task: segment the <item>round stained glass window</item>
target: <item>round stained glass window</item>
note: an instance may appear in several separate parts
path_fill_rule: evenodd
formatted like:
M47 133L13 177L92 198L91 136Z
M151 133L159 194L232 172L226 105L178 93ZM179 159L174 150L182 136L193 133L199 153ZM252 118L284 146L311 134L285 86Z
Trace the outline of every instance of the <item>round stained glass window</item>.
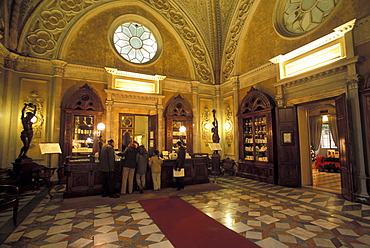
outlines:
M276 21L276 26L279 32L284 35L289 36L297 36L306 33L320 25L330 14L334 9L337 4L338 4L339 0L281 0L279 4L279 8L276 13L277 20Z
M130 62L138 64L142 64L146 63L150 61L154 58L157 53L157 41L153 34L149 29L142 25L138 23L134 22L128 22L119 26L115 31L113 37L113 43L118 53L126 60Z

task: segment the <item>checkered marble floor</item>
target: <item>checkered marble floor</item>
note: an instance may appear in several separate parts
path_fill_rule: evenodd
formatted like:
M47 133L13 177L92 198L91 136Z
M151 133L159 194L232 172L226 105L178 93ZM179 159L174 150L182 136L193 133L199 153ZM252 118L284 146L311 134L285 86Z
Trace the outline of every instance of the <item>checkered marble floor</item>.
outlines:
M312 169L313 188L320 190L323 190L338 194L342 193L341 192L341 174L339 173L324 172L320 172L316 169Z
M181 198L216 220L262 247L370 247L370 206L362 204L345 201L337 195L305 188L290 188L259 182L237 177L225 177L216 180L224 189L199 193L192 195L181 195ZM102 205L89 208L64 210L60 212L60 207L63 200L62 195L64 188L58 185L52 190L53 198L49 199L43 198L40 202L12 232L4 238L0 248L9 247L40 247L44 248L65 247L173 247L171 243L152 220L137 201L127 202L111 205ZM11 229L11 221L7 221L5 225L0 226L1 229ZM175 189L163 189L172 191Z

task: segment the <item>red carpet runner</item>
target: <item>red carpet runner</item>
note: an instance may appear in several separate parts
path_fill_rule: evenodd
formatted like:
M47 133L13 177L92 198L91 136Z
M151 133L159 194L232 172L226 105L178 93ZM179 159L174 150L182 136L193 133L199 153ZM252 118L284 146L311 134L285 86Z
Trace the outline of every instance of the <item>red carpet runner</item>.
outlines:
M229 248L248 247L260 247L244 237L221 224L178 197L167 198L155 199L139 201L145 210L165 235L176 248L208 248L221 248L225 247Z

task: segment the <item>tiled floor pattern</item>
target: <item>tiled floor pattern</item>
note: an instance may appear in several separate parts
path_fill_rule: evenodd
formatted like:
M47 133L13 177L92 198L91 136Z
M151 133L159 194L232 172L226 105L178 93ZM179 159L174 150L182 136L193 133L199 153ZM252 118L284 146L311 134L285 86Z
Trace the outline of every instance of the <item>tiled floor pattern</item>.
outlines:
M19 206L19 211L21 211L26 205L30 203L31 200L35 198L35 196L39 194L41 190L37 190L35 191L28 191L21 195L23 196L20 197ZM12 218L12 208L0 213L0 228L2 223L3 224L4 224Z
M218 183L226 189L182 196L183 199L226 226L252 241L263 247L370 247L370 206L346 201L336 195L309 189L291 188L268 184L238 177L218 178ZM9 247L40 247L45 248L62 247L173 247L170 242L150 218L137 201L111 205L102 205L91 208L59 211L62 200L63 187L57 186L51 193L55 196L51 199L43 199L40 203L0 246L0 248Z
M318 170L314 169L312 171L313 184L313 188L328 191L333 193L340 194L341 192L341 175L340 173L320 172Z

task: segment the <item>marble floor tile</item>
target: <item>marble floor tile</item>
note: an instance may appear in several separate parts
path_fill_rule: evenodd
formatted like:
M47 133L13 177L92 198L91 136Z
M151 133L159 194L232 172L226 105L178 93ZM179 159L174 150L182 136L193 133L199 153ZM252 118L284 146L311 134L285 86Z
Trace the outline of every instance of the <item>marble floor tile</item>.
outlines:
M160 230L157 225L153 224L148 226L139 227L139 231L140 231L142 235L155 233L156 232L160 232Z
M94 236L94 245L100 245L113 242L118 241L118 237L117 232L109 232L111 233L98 234Z
M279 186L237 177L219 177L217 183L225 189L191 194L182 194L181 198L198 209L244 237L261 246L270 248L283 247L369 247L370 241L370 206L359 203L345 201L339 196L327 191L318 191L312 188L291 188ZM84 209L59 210L63 200L64 186L59 185L52 190L54 197L50 199L39 198L39 202L31 209L24 207L20 212L22 217L16 227L12 227L11 216L12 212L0 213L0 219L8 220L5 224L0 223L0 248L25 247L33 248L40 247L89 247L108 248L133 247L168 247L174 247L142 207L138 201L125 202L122 196L119 203L113 204L102 204ZM29 201L34 201L35 196L43 192L42 191L27 194L21 201L25 207ZM22 214L27 209L28 214Z

